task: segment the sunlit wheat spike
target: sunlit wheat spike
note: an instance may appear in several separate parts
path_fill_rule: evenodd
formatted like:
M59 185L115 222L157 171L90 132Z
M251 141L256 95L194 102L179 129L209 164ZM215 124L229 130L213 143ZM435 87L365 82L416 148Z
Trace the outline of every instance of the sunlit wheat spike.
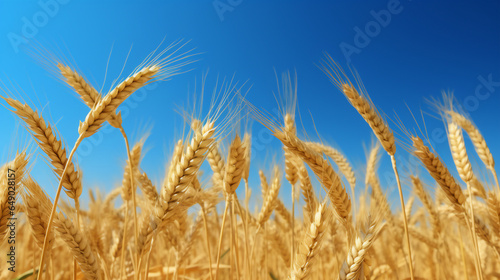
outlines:
M243 144L245 148L245 153L244 157L245 161L245 166L243 171L242 178L247 181L248 181L249 175L250 175L251 151L251 144L252 138L250 133L246 132L245 133L243 139Z
M357 279L364 259L369 249L372 247L373 243L378 236L383 226L377 219L370 219L368 228L365 235L356 237L354 243L349 250L347 258L342 267L339 275L339 279Z
M148 177L146 173L143 173L138 177L139 185L143 193L147 198L149 202L153 205L157 203L158 201L158 196L159 198L158 192L156 188Z
M61 214L54 220L54 225L60 237L66 244L77 261L86 279L101 279L101 275L100 266L98 260L95 256L85 235L81 233L72 222Z
M175 162L172 162L171 172L162 187L160 197L160 203L159 207L154 207L152 214L144 216L139 233L138 252L143 252L151 241L153 237L154 232L163 230L165 225L174 218L176 214L195 203L196 201L187 199L186 195L188 188L193 182L200 167L208 151L214 142L214 137L215 129L213 121L208 119L200 130L195 131L190 143L186 147L185 151L180 154L179 158L174 158Z
M177 162L171 164L174 164L172 171L173 171L169 176L167 184L162 187L161 198L161 202L164 210L166 210L170 207L169 204L173 194L177 190L183 190L191 183L198 169L200 168L201 164L205 158L208 151L214 142L214 138L213 138L215 131L214 122L210 121L207 121L201 130L196 132Z
M277 166L276 166L274 170L274 175L272 183L265 197L262 208L258 215L257 223L262 227L269 218L271 214L275 207L275 201L278 195L281 184L281 175Z
M320 143L310 142L306 144L311 146L314 150L320 153L324 153L324 154L332 159L338 166L340 171L345 177L349 183L349 184L354 191L356 183L356 177L350 164L347 159L342 153L335 149L329 146Z
M332 83L342 92L351 104L365 120L372 129L374 133L379 140L383 147L389 155L394 155L396 151L395 139L392 131L377 110L367 95L364 87L358 76L357 80L359 92L349 80L347 76L340 66L328 55L326 55L325 59L322 63L322 69L329 78Z
M268 191L269 187L266 176L262 170L259 170L259 174L260 182L261 187L263 196L265 196L266 192Z
M477 127L466 117L454 111L445 111L450 116L452 120L465 130L471 139L477 153L480 158L487 167L488 168L493 170L495 165L494 159L490 150L484 138Z
M450 147L455 164L459 175L464 182L470 182L473 178L472 168L466 150L464 141L461 130L456 123L450 122L448 125L448 136Z
M61 75L65 78L65 82L75 90L79 95L82 100L88 107L92 109L102 98L101 94L91 85L74 69L67 65L61 64L63 63L58 63L57 66L59 68ZM121 113L116 114L115 112L111 112L107 120L109 124L116 128L120 128L122 122Z
M285 157L285 176L288 181L293 185L298 181L298 178L297 169L293 161L293 155L289 150L285 149L284 153ZM295 122L292 115L290 114L285 114L285 123L284 130L285 130L289 133L295 135L296 131Z
M25 173L29 158L24 150L23 152L17 153L15 159L0 168L0 233L0 240L3 241L6 236L9 226L10 218L13 218L17 211L13 211L12 207L14 203L18 198L19 191L21 187L21 182ZM10 180L8 178L16 177Z
M139 88L145 85L153 79L157 73L161 70L160 67L154 65L152 66L147 66L130 77L118 85L98 102L91 110L86 117L84 121L80 123L78 131L84 138L89 137L95 133L112 113L116 110L121 103Z
M430 215L431 221L435 231L438 232L440 231L440 219L433 201L432 201L430 196L427 191L426 191L422 182L419 177L412 175L410 175L410 179L412 184L412 187L424 206L426 208Z
M305 143L299 139L294 135L289 134L289 133L277 130L273 133L287 148L309 165L320 181L321 181L337 212L339 217L346 222L350 220L351 208L351 203L348 195L337 173L333 169L329 162L318 153L313 150Z
M101 98L100 93L81 76L78 72L67 65L63 65L62 63L58 63L57 66L59 68L60 72L65 79L66 83L74 89L76 93L78 93L82 100L87 106L91 108L97 103L98 103Z
M313 263L313 259L320 249L324 233L328 225L327 208L325 203L319 204L315 213L314 218L304 233L302 240L295 255L295 261L290 278L293 279L306 279L309 275L311 271L311 267Z
M122 197L125 201L129 201L132 197L132 192L135 191L136 182L131 182L130 175L130 169L134 173L134 177L136 181L137 181L140 174L139 167L141 156L142 149L144 144L144 139L135 144L131 151L131 158L129 161L127 158L122 183Z
M241 180L244 171L245 165L245 145L237 134L230 145L224 177L224 188L227 195L232 195L236 190Z
M60 177L67 162L67 152L61 140L57 139L57 136L50 124L47 124L42 115L32 109L29 105L21 103L20 101L9 98L2 97L14 110L12 111L23 120L40 148L47 156L50 160L54 172ZM76 199L82 194L82 189L81 174L71 161L65 175L62 180L63 186L67 195L72 199Z
M30 176L23 181L24 189L22 193L23 200L25 204L26 212L28 220L31 226L32 232L37 245L42 249L47 226L48 219L52 207L52 203L46 194L34 180ZM48 250L50 251L54 243L54 235L52 232L49 241Z
M466 199L460 187L452 176L449 171L444 165L438 157L434 155L424 143L423 140L416 136L415 135L412 139L414 149L414 153L421 161L430 174L436 181L444 192L450 201L454 204L462 205Z
M304 208L305 214L309 216L310 220L312 221L314 217L314 212L318 204L318 202L315 193L314 195L314 191L306 166L301 162L297 163L298 167L298 174L300 182L300 186L305 202Z
M212 148L208 151L207 158L213 173L213 178L214 182L217 186L222 187L223 177L225 173L225 161L220 152L217 143L212 146Z
M499 195L494 192L489 192L487 202L489 219L492 230L499 239L500 237L500 200L498 196Z

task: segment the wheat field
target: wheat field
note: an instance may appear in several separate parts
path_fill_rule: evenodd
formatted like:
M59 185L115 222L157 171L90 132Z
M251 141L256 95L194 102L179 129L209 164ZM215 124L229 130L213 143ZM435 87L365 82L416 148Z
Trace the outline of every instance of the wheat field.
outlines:
M274 117L246 99L243 86L224 79L212 92L210 110L205 113L187 109L184 134L175 140L162 183L153 183L147 170L140 167L147 134L135 142L129 142L118 107L137 90L146 85L183 74L195 61L182 43L176 42L155 55L151 55L126 78L108 92L99 92L70 64L53 56L43 56L48 69L76 92L89 109L87 115L78 126L78 139L74 144L66 143L54 124L49 122L40 111L19 99L4 84L2 94L2 105L13 113L31 135L37 150L21 146L1 168L0 211L1 251L10 253L11 239L16 235L15 272L9 270L9 256L0 265L3 279L354 279L500 279L500 190L494 159L484 138L478 127L487 128L487 124L476 124L456 106L452 94L433 101L435 111L446 125L450 150L434 151L423 129L409 129L413 124L388 121L372 102L356 72L344 70L327 54L319 67L333 84L332 91L348 99L342 104L353 117L363 118L368 125L361 129L372 130L375 139L367 154L363 172L355 173L348 157L338 149L321 141L311 141L307 135L316 131L302 131L296 120L296 78L288 73L282 76L284 103L281 117ZM106 193L82 184L82 173L74 156L82 140L92 136L107 123L121 132L124 141L115 146L128 152L120 186ZM252 154L252 137L247 120L270 131L283 146L269 170L250 169L251 160L265 155ZM37 153L43 156L59 183L56 195L51 198L30 174ZM397 182L400 204L392 205L378 174L381 157L388 157ZM418 169L409 174L399 171L396 156L403 150L420 163ZM293 205L286 205L280 191L285 188L291 189ZM455 166L446 166L439 155L451 153ZM259 176L261 185L249 185L249 176ZM80 199L82 192L90 192L90 201L83 203ZM473 165L468 157L475 152L481 161ZM403 197L402 186L411 190L411 196ZM15 233L11 229L12 217L17 219ZM250 205L250 197L258 197L256 205ZM423 180L421 175L430 176L435 181ZM465 150L469 140L475 149ZM452 174L453 168L460 174L456 179Z

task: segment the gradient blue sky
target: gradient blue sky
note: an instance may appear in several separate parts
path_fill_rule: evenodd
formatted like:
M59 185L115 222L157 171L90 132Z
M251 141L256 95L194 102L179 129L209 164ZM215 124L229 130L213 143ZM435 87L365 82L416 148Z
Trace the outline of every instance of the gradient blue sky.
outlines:
M141 166L156 182L160 181L174 141L182 136L183 120L174 110L186 104L188 97L193 95L193 84L209 69L207 87L211 88L217 76L231 76L252 86L247 98L258 107L271 112L278 107L272 93L277 91L275 72L296 70L298 78L298 102L305 131L313 139L318 139L313 124L322 138L344 152L358 173L358 182L362 182L365 157L364 145L368 147L373 136L368 126L317 66L325 51L344 66L349 60L358 71L374 103L391 118L397 113L408 127L415 127L406 105L414 112L431 111L424 99L440 96L442 90L452 90L459 101L467 103L465 107L486 138L495 157L499 156L500 122L500 3L496 1L354 1L253 1L247 0L193 1L117 1L35 1L0 1L0 79L11 88L10 82L18 85L25 91L18 94L41 110L57 127L67 144L72 146L77 137L78 122L86 116L88 109L67 87L44 70L24 51L31 46L22 42L12 43L17 36L31 37L51 51L69 56L97 88L103 86L107 60L113 46L105 90L120 72L128 52L132 48L122 79L155 48L165 36L168 43L177 39L191 40L188 46L201 53L193 71L158 85L128 102L129 115L123 123L132 140L137 140L145 125L152 126L151 135L146 143L148 149ZM83 172L85 189L98 187L105 192L121 183L125 153L121 134L108 127L100 136L85 140L77 160ZM258 168L270 169L270 159L282 160L279 142L268 135L260 124L253 123L254 147L263 147L254 151L251 180L251 187L258 187ZM2 131L0 135L0 159L4 162L12 157L13 149L25 147L29 138L16 117L4 108L0 108ZM37 150L32 175L53 195L57 182ZM443 129L443 122L427 117L426 122L430 131L436 128L435 147L449 166L453 166L446 139L439 136ZM382 182L388 187L394 207L398 207L397 196L389 178L392 174L388 159L384 155L380 170ZM478 170L484 170L469 144L469 152ZM377 15L392 15L383 25L375 24ZM402 166L409 156L403 151L400 155ZM280 193L289 197L289 186L285 185ZM366 34L366 27L371 35L363 39L358 30ZM346 56L346 50L356 51ZM405 187L406 195L411 190Z

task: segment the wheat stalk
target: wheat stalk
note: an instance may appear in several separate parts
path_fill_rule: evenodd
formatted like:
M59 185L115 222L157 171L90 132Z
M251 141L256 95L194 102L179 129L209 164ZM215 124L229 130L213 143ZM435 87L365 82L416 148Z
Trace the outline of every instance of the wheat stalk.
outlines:
M92 135L101 127L103 123L116 109L123 101L139 88L152 81L157 77L165 79L177 74L180 67L190 63L182 61L186 57L186 53L177 56L173 56L180 48L163 58L160 58L173 46L171 45L157 56L148 62L143 63L144 67L122 82L91 108L84 122L80 122L78 131L79 136L68 158L68 162L71 162L72 157L82 140ZM60 180L50 217L49 219L46 237L50 234L51 226L59 198L62 185L62 180ZM134 207L134 217L135 240L138 244L138 235L136 211ZM46 243L45 240L40 263L40 267L43 267ZM68 164L66 164L62 172L62 177L65 175L68 168ZM130 153L126 136L125 140L127 147L128 156L130 159ZM38 276L40 279L42 273L40 269ZM135 193L133 193L134 206L135 206ZM125 135L123 129L121 129L123 135Z
M488 169L492 172L495 179L498 190L500 191L500 186L497 174L495 168L494 169L495 164L493 156L484 138L477 127L470 120L464 116L452 110L446 110L445 113L449 115L451 119L466 131L470 138L478 155Z

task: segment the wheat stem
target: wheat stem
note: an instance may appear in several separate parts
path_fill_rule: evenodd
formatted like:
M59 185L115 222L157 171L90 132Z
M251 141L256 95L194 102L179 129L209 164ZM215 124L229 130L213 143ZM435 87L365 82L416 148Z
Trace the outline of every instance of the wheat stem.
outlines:
M401 204L405 231L405 235L407 243L408 256L409 260L409 267L411 279L414 279L413 265L412 256L411 244L410 241L408 229L408 223L407 219L406 212L402 190L399 176L397 168L396 160L394 155L391 155L391 161L392 165L396 178L398 189Z
M210 279L213 280L212 263L212 259L210 243L210 237L208 229L208 224L206 211L204 206L201 206L202 210L202 215L204 224L205 236L206 243L208 255L209 263L209 267Z
M128 212L129 204L127 200L125 203L125 210L124 214L125 218L124 222L123 231L122 246L121 250L120 267L120 279L123 279L123 274L124 264L126 245L125 246L126 241L126 237L128 220Z
M224 228L229 205L229 204L226 198L225 210L224 211L223 218L222 222L220 235L218 244L217 259L216 269L215 276L215 280L219 279L218 278L218 275L220 262L220 258L222 246L222 243Z
M137 249L138 247L138 225L137 212L136 210L137 206L136 201L136 197L135 193L136 193L134 177L134 163L131 155L129 142L126 134L122 126L120 125L119 129L124 139L126 147L128 160L129 160L129 165L128 163L129 168L131 189L133 207L134 227L134 235L135 245ZM137 261L137 255L136 257L136 263Z
M42 280L42 276L44 261L45 253L46 253L48 237L50 236L51 228L55 216L57 205L59 199L62 187L63 179L71 162L72 158L78 147L81 142L85 137L82 133L78 138L74 146L69 155L65 166L61 174L53 205L47 226L47 229L45 235L39 267L40 269L38 273L37 279Z
M471 183L467 182L467 187L469 194L469 206L471 210L471 218L472 222L471 234L473 239L474 253L476 265L476 268L478 279L483 279L481 262L480 255L478 248L478 243L476 229L475 219L473 206L472 202L473 198L471 190L470 184Z

